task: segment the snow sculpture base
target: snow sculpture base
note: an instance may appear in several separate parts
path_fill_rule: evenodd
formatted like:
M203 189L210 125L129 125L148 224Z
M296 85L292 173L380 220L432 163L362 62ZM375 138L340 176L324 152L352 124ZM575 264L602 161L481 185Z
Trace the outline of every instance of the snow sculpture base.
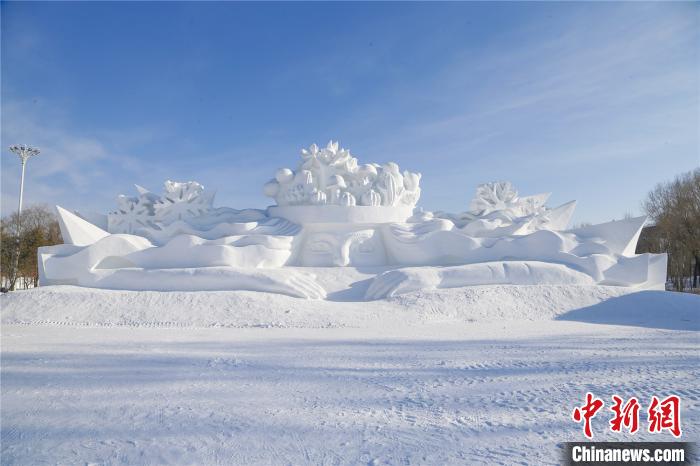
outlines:
M298 206L272 206L268 208L267 212L270 217L279 217L301 225L316 223L374 224L391 223L404 223L412 216L414 208L410 206L351 206L329 205L302 205Z

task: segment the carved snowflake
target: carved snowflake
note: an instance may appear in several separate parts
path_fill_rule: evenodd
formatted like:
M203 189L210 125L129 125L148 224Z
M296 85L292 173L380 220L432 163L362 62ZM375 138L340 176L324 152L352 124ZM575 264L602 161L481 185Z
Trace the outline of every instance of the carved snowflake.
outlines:
M510 182L490 182L478 186L476 192L475 198L471 202L470 209L473 213L484 215L494 211L505 210L518 200L518 193Z
M153 201L151 197L142 195L137 198L120 195L117 198L117 211L108 214L108 230L112 233L121 233L132 234L142 228L152 228L155 226L153 220Z
M174 182L169 180L165 182L165 191L159 200L154 203L155 219L158 222L167 225L175 221L205 215L212 210L213 194L205 193L202 185L196 182Z

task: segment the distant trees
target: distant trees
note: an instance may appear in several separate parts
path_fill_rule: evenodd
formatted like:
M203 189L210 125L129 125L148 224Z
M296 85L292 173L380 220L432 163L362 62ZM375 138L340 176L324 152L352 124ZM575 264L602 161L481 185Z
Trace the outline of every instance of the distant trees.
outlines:
M17 284L25 288L38 285L37 247L63 243L56 215L45 205L33 205L23 210L19 224L16 212L4 217L0 221L0 280L5 288L14 289ZM17 274L14 273L14 263L17 252L16 246L18 235L20 240L19 260Z
M688 287L695 288L699 287L700 269L700 168L675 177L673 181L659 184L650 192L643 204L644 210L655 225L644 230L638 245L638 252L666 252L668 256L668 275L677 290L682 291Z

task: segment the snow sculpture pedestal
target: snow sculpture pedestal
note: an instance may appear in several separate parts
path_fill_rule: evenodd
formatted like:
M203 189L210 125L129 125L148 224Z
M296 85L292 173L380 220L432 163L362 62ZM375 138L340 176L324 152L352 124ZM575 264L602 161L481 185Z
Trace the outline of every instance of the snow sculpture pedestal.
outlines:
M413 214L414 206L397 206L393 207L383 206L351 206L329 205L299 205L297 206L274 206L268 207L267 212L270 217L280 217L300 225L315 224L344 224L349 226L360 224L405 223Z
M303 226L300 238L298 252L291 263L302 266L324 267L355 266L353 267L382 266L388 263L381 230L381 225L393 223L405 223L413 214L413 207L404 205L395 207L381 206L299 205L295 206L275 206L267 208L268 216L280 217Z

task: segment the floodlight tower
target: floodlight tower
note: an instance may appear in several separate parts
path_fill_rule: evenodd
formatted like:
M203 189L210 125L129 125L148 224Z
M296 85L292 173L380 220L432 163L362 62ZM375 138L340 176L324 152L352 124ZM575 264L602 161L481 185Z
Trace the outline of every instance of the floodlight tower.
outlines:
M10 290L14 290L15 284L17 279L20 251L20 241L21 215L23 199L23 194L25 174L26 164L28 159L39 154L40 150L37 148L22 144L23 145L13 145L9 147L9 150L19 156L22 168L21 172L20 191L19 200L17 222L17 231L15 247L15 254L12 280L10 284Z

